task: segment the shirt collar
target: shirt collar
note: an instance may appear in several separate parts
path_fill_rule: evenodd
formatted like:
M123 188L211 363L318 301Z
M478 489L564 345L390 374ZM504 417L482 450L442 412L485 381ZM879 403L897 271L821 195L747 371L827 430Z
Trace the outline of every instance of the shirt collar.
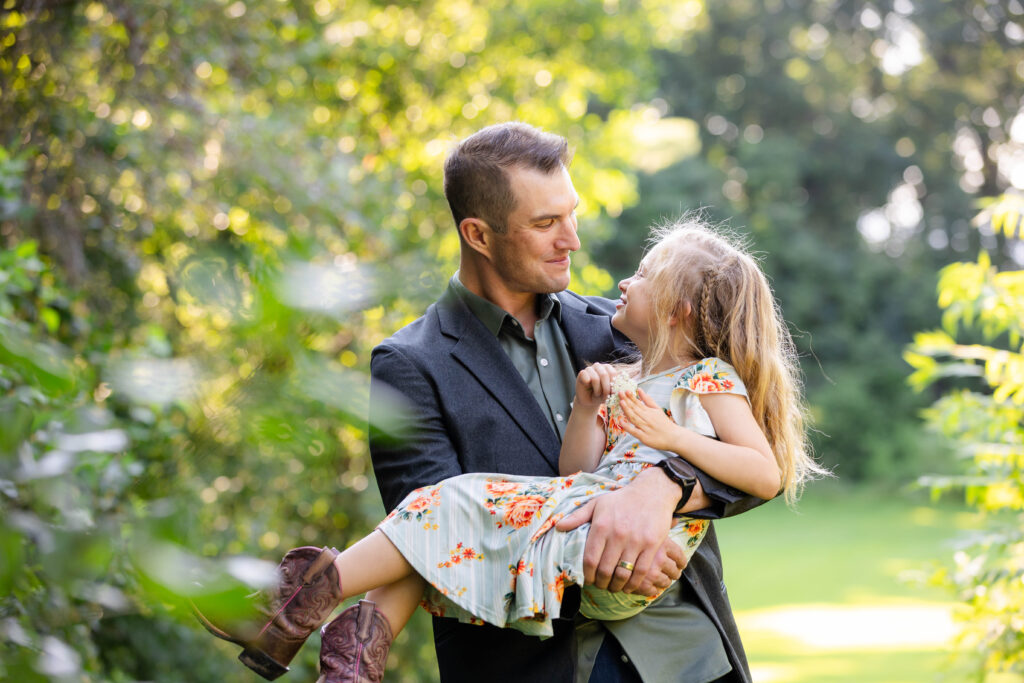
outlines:
M495 304L472 292L460 282L458 271L450 279L450 286L461 300L496 338L506 320L510 322L515 320L513 316ZM538 320L545 320L551 318L560 323L561 311L561 303L555 294L538 295Z

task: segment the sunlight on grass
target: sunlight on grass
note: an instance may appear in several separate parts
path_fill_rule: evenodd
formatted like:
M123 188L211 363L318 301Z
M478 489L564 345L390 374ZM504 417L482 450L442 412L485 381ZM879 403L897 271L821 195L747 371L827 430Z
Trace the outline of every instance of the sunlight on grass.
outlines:
M761 637L777 635L781 641L772 648L777 652L791 651L795 654L812 649L821 651L852 650L876 651L881 650L945 650L956 633L952 612L952 605L938 603L898 604L883 603L874 605L794 605L743 612L737 616L741 632L757 637L757 632L764 632Z
M954 602L945 591L923 581L933 563L950 562L958 535L973 526L975 520L959 503L926 504L920 496L820 484L811 487L795 512L776 501L746 514L717 523L730 597L756 683L916 683L963 680L950 669L949 655L957 628L953 618Z
M923 683L949 681L958 679L944 679L941 668L945 660L940 654L911 652L878 654L869 657L848 655L806 655L798 663L776 662L762 662L752 666L752 678L755 683L849 683L853 682L890 683Z

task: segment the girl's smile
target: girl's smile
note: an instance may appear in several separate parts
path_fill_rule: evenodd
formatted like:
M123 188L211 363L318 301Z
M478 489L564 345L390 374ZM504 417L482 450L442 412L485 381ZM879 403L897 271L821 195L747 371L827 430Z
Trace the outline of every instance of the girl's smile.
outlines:
M642 264L635 274L621 281L618 286L622 294L616 305L616 311L612 319L612 325L635 343L642 351L648 343L651 328L653 311L649 290L649 284Z

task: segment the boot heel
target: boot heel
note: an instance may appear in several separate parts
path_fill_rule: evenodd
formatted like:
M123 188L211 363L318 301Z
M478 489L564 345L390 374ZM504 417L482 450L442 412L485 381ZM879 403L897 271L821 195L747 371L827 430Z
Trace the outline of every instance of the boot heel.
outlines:
M247 648L239 655L238 659L246 666L267 680L274 680L290 670L288 667L282 665L265 653L255 648Z

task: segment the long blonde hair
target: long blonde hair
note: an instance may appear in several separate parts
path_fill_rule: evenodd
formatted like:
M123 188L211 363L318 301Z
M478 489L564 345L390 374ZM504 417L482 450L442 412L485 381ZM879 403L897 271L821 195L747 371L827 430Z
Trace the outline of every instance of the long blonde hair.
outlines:
M697 358L718 357L733 366L746 387L754 417L765 434L776 458L787 503L795 502L805 482L817 475L828 474L812 457L805 431L807 418L796 350L769 284L760 267L738 238L708 227L700 214L692 213L652 231L651 246L643 260L645 276L651 283L652 321L660 321L650 329L649 347L643 358L643 368L658 367L669 355L684 354ZM688 305L691 324L672 326L663 323L674 316L680 321L687 320Z

